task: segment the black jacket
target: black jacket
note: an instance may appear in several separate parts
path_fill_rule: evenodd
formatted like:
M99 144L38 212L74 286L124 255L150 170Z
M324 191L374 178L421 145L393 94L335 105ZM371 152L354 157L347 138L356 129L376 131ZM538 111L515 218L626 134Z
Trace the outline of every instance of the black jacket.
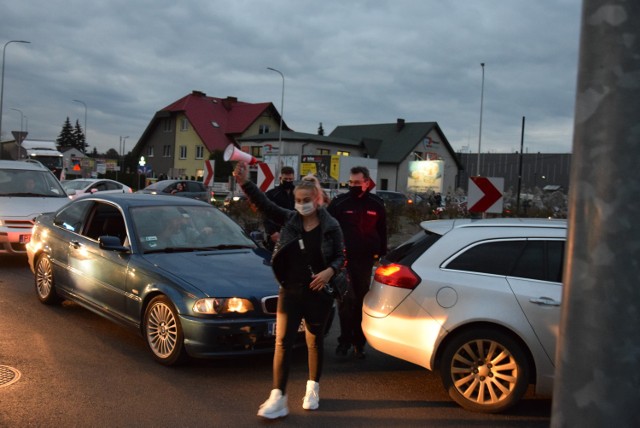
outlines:
M366 192L362 197L355 197L348 193L336 196L331 202L328 208L329 213L339 222L343 232L348 259L356 259L380 257L387 253L387 229L386 212L383 200L376 195Z
M280 185L264 193L268 198L279 206L290 210L294 210L294 200L293 189L288 192ZM265 216L264 221L264 227L267 235L266 239L270 240L269 236L280 230L280 226Z
M292 260L287 255L296 253L289 250L292 246L296 246L302 237L303 226L302 217L297 211L284 209L267 198L254 183L247 181L242 187L245 194L252 203L268 218L281 227L279 240L276 245L272 255L272 267L275 275L282 286L283 273L293 263L302 263L302 260ZM323 265L331 267L336 273L344 266L345 260L343 235L339 224L327 211L324 207L318 207L318 213L322 236L321 251L323 258Z

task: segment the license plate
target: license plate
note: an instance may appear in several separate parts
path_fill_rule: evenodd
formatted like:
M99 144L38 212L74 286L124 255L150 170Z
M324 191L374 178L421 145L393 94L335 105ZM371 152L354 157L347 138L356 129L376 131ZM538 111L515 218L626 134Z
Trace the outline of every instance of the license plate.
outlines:
M26 244L30 242L31 235L19 235L19 243L24 244Z
M268 323L268 325L267 332L269 336L275 336L276 334L276 323L277 322L273 321ZM305 330L305 325L304 320L302 320L298 328L298 332L304 332Z

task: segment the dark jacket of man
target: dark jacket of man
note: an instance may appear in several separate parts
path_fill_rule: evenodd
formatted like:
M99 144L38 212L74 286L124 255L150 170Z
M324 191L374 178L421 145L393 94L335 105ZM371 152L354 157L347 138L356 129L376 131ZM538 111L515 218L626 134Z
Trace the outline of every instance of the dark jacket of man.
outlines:
M381 257L387 253L387 235L386 212L383 200L376 195L366 192L362 197L356 198L347 193L339 195L332 200L328 208L329 213L338 220L343 232L348 259L371 259Z
M293 189L286 191L282 184L264 193L268 199L272 201L281 207L290 210L294 210L294 198ZM264 218L265 238L265 243L268 249L273 250L274 243L271 240L270 236L274 233L280 231L281 226L266 217Z

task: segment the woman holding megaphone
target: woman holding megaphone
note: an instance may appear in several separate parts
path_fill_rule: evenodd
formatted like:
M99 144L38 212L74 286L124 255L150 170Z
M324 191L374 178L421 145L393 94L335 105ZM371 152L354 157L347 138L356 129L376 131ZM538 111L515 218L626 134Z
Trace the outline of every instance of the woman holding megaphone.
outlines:
M289 210L281 207L268 199L255 184L248 180L248 167L246 162L240 161L236 165L233 175L250 201L270 220L281 226L280 239L276 244L272 256L272 269L280 285L276 321L276 340L273 367L273 388L269 398L259 407L258 416L270 419L285 417L288 413L286 389L293 347L301 320L305 319L305 334L308 352L309 377L302 406L306 410L316 410L319 406L319 382L323 366L324 333L334 298L324 291L325 285L345 264L343 236L339 223L325 210L323 202L324 192L314 179L304 179L294 188L295 210Z

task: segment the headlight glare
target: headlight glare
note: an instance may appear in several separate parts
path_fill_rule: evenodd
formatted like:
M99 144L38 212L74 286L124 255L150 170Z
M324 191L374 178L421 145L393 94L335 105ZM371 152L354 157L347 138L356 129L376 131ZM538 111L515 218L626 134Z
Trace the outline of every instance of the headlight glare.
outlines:
M250 300L234 297L230 298L206 298L197 300L192 308L196 313L209 314L245 313L254 310L253 305Z

